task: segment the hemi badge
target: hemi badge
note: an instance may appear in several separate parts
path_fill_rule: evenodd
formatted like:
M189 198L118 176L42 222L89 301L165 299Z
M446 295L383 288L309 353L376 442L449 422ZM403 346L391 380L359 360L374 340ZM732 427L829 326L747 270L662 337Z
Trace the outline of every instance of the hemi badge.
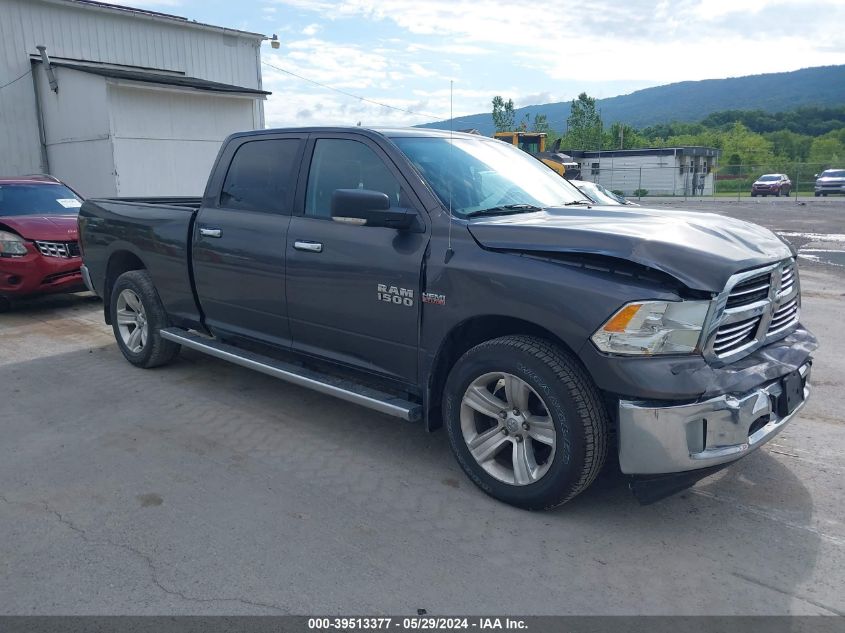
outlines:
M437 305L446 305L446 294L441 294L428 292L424 292L422 295L422 302L425 303Z

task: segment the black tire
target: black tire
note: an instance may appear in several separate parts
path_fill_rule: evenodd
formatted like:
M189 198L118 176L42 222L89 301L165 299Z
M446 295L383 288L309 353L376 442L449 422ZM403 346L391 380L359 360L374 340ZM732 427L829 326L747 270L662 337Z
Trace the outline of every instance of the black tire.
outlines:
M782 189L780 188L777 190L776 197L781 197L782 193Z
M471 480L487 494L506 503L528 510L550 509L569 501L589 486L601 470L607 455L609 419L599 391L587 373L572 355L544 339L522 335L500 337L483 343L465 353L452 368L445 386L443 402L443 416L452 449L460 465ZM488 473L470 453L461 428L461 407L465 392L476 379L490 372L504 372L514 375L526 383L541 397L554 425L556 446L548 469L537 481L524 485L506 483Z
M751 196L752 198L757 196L757 194L753 192L750 194L750 198Z
M150 276L146 270L133 270L120 275L113 286L110 296L110 314L114 333L118 346L126 359L135 366L146 368L152 368L170 363L179 353L181 346L160 336L159 330L170 325L169 320ZM146 344L138 352L132 352L124 341L118 326L118 299L123 291L128 289L135 293L143 305L148 331Z
M820 197L821 195L821 193L819 192L815 192L814 195L816 197Z
M11 300L7 297L3 296L0 296L0 313L6 312L10 310L12 306Z

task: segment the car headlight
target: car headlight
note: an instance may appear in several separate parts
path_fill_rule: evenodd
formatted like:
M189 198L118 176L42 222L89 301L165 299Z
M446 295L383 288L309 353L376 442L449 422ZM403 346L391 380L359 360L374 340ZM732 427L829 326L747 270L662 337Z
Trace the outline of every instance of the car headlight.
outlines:
M27 251L24 241L20 236L6 231L0 231L0 256L10 257L26 255Z
M602 352L626 355L645 355L694 353L697 349L710 304L710 301L680 301L676 302L656 301L631 302L621 308L593 334L592 341Z

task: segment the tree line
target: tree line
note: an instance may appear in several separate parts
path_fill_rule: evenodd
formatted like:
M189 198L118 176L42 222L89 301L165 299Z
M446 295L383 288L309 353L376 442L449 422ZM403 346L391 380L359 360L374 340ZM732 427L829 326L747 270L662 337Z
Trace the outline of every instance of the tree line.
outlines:
M712 113L697 123L670 122L638 129L620 122L605 127L594 98L582 92L572 103L564 131L552 128L544 115L538 114L531 120L526 116L517 122L513 101L497 96L493 99L493 121L497 131L523 130L547 133L549 146L560 137L562 150L601 150L683 146L703 146L719 148L722 152L721 165L726 171L744 165L766 166L772 171L786 171L793 163L811 163L823 168L834 166L845 167L845 106L833 107L803 106L790 111L774 113L761 111L729 110Z

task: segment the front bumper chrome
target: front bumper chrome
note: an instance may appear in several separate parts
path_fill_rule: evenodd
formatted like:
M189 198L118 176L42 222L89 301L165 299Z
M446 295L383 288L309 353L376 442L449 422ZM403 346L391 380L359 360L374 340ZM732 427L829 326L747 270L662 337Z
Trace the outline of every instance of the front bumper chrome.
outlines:
M782 392L782 380L772 381L739 396L722 395L699 402L675 406L660 406L653 403L621 400L619 404L619 451L620 467L623 473L641 475L675 473L700 469L727 463L738 459L761 446L778 434L805 404L810 394L810 377L811 363L807 362L798 369L803 381L804 399L790 414L782 417L778 415L776 403Z

